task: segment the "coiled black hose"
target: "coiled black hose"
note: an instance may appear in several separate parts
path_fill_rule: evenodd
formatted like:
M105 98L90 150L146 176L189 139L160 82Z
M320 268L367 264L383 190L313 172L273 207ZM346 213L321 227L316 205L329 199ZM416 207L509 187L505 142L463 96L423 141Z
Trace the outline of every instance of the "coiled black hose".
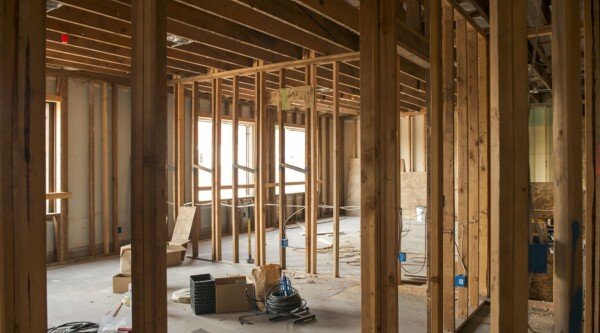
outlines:
M303 309L306 305L306 301L301 297L296 289L292 287L291 290L291 294L286 296L282 292L277 289L280 285L275 285L268 290L266 294L265 300L265 304L268 312L274 314L280 315L284 314L288 314L296 310Z

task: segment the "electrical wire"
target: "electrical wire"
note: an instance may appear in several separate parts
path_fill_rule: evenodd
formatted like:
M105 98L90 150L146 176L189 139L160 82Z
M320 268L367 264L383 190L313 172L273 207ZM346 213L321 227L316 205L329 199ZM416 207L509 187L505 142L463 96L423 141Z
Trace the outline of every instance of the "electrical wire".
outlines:
M279 286L278 284L273 286L269 289L265 295L265 305L268 313L272 314L281 315L285 315L304 308L306 305L306 301L300 296L296 288L291 287L291 295L285 295L277 289Z
M83 322L73 322L64 324L54 327L48 329L46 333L96 333L99 328L99 324L94 323L90 322L86 322L82 321Z

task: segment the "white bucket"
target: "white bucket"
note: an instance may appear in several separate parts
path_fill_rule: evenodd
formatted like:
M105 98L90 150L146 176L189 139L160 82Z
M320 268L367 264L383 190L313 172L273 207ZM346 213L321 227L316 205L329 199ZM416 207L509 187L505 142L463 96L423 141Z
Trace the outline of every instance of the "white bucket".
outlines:
M419 221L425 221L427 209L426 206L416 206L416 220Z

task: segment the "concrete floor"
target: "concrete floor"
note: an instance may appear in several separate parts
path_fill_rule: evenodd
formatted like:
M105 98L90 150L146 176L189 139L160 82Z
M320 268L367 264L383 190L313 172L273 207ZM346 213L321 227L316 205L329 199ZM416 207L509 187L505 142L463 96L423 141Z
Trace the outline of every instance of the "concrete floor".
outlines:
M282 331L305 332L360 332L360 254L359 219L353 216L341 219L340 254L340 268L341 278L332 278L330 237L326 235L319 236L318 275L304 274L304 249L303 224L290 224L287 230L289 245L287 253L288 267L286 273L303 298L307 300L311 312L315 313L318 320L295 325L288 321L271 323L264 315L246 318L254 325L240 325L238 317L249 313L219 314L195 316L189 304L168 302L169 332L277 332ZM122 295L112 294L112 276L119 272L119 259L115 257L96 261L52 268L47 271L48 287L48 327L74 321L86 321L99 322L103 316L116 308L121 300ZM254 265L244 263L247 256L247 235L240 235L240 258L243 263L233 264L225 261L231 260L232 246L230 237L223 237L223 262L217 263L186 258L182 264L167 269L167 298L176 290L189 287L189 275L209 273L218 278L235 275L249 275ZM402 284L399 289L399 320L402 332L426 332L426 286L416 284ZM424 265L424 223L412 220L404 222L402 245L402 251L408 253L403 280L419 280L427 274ZM267 244L268 262L278 262L278 230L272 230L267 233ZM489 332L489 322L484 315L468 327L468 332ZM210 241L203 241L200 245L200 257L210 258ZM326 220L319 223L318 233L331 233L332 223ZM130 309L124 309L122 314L127 314Z

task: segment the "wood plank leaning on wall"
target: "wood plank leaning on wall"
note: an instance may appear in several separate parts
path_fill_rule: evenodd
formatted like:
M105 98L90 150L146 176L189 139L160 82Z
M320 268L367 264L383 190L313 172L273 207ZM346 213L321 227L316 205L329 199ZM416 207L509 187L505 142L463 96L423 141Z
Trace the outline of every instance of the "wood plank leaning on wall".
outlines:
M45 332L47 323L46 294L45 199L44 113L45 85L45 20L45 1L29 1L7 0L0 5L0 44L2 48L0 55L0 214L1 218L0 233L0 332Z
M167 156L167 126L166 43L166 0L132 0L132 7L132 172L131 211L132 233L132 272L133 292L136 296L136 300L133 304L133 329L140 332L151 333L167 332L166 285L166 229L165 222L167 197L165 168Z
M360 2L360 35L368 36L360 46L361 135L361 258L361 294L362 332L398 332L398 236L397 167L399 151L396 140L399 114L397 107L396 70L396 31L394 27L396 20L396 8L397 4L395 0L372 0Z

